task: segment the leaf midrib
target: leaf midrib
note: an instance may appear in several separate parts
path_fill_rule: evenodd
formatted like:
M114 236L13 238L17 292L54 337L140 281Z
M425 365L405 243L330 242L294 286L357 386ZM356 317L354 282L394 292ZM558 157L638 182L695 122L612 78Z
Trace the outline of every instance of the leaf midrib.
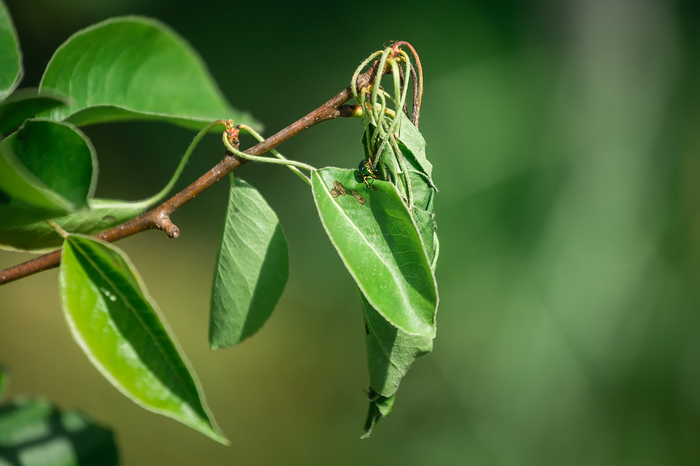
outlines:
M113 281L108 278L86 252L78 244L73 243L74 247L82 252L87 261L91 263L99 275L106 281L111 284L113 288L126 304L128 309L132 312L141 326L146 332L158 349L173 373L175 374L176 378L187 394L191 397L191 393L186 384L185 385L178 371L174 370L174 365L158 341L151 332L149 328L145 324L139 315L136 309L132 306L130 301L124 295L114 283ZM146 301L148 300L144 297Z
M373 251L375 255L391 274L394 279L394 283L398 285L403 280L398 280L396 274L389 265L382 257L369 241L367 240L365 236L353 221L345 213L340 207L324 189L323 192L326 197L343 216L361 236L363 240L369 247ZM397 287L401 290L401 295L405 303L408 303L408 308L413 308L409 305L411 304L406 293L405 287L402 285ZM379 310L373 305L373 306L379 313ZM368 303L372 304L369 300L367 296ZM398 268L397 264L396 268Z

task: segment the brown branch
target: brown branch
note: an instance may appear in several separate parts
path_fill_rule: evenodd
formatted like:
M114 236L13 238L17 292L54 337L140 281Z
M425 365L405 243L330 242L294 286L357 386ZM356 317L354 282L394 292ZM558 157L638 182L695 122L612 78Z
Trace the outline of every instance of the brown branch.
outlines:
M176 238L179 234L179 229L170 219L170 215L174 212L243 164L248 161L228 153L223 160L193 183L157 207L131 220L103 232L95 237L108 242L113 242L150 229L161 229L170 237ZM321 106L262 142L245 151L246 154L261 156L285 141L316 124L339 117L353 117L355 112L355 106L343 104L352 98L351 86L349 86ZM61 250L57 250L28 261L0 271L0 285L59 266L61 257ZM358 77L357 88L363 87L375 79L376 65Z

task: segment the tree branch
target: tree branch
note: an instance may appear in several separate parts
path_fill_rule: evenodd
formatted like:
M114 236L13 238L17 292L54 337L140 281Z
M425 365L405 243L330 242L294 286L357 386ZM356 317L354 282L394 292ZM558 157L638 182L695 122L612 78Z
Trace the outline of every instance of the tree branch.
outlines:
M179 229L170 219L170 215L230 173L248 161L227 152L223 160L186 188L155 208L131 220L103 232L95 237L108 242L113 242L150 229L161 229L170 237L175 238L179 235ZM339 117L354 117L355 106L344 104L353 97L350 85L321 106L262 142L245 151L247 154L260 156L301 132L319 123ZM0 286L7 283L59 266L61 258L61 250L57 250L28 261L0 271ZM365 86L374 79L377 64L357 78L357 88Z

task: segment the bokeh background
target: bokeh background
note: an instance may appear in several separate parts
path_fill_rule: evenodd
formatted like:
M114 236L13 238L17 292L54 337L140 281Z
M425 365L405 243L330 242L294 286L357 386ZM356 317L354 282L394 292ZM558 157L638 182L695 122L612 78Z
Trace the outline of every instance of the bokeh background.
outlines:
M54 49L78 29L114 15L137 14L160 18L192 43L233 105L251 112L266 125L268 135L299 118L345 87L358 63L390 39L410 40L421 55L426 80L421 122L439 191L435 205L442 250L437 272L441 295L438 336L433 354L417 362L400 387L394 413L380 422L370 440L358 440L367 409L364 334L356 289L322 230L307 186L283 168L250 163L235 173L258 187L278 213L290 244L290 280L274 316L258 335L234 349L211 352L207 345L209 295L228 188L221 182L174 216L183 234L175 241L153 231L119 242L137 266L197 370L213 413L233 444L228 449L171 420L144 411L117 392L95 371L69 336L59 308L55 269L0 288L0 362L13 373L11 392L46 396L63 408L77 408L115 430L124 465L322 465L393 464L416 465L671 465L700 463L700 37L698 2L657 0L410 1L373 3L233 2L214 3L155 0L7 0L24 51L25 77L22 87L36 86ZM169 178L194 133L156 122L92 126L85 129L98 150L100 165L99 197L139 199L155 193ZM362 157L360 121L344 120L321 124L279 147L285 155L315 165L354 167ZM185 186L218 161L224 152L213 135L200 145L178 186ZM27 259L28 255L1 252L2 268Z

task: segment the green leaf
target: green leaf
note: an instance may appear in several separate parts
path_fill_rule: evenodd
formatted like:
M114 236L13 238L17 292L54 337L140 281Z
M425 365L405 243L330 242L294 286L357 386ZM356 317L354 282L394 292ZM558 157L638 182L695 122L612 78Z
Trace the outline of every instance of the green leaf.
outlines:
M364 428L364 435L361 436L362 439L369 438L374 427L379 420L391 413L395 400L395 395L388 397L383 397L371 391L367 396L370 400L368 416L367 417Z
M431 269L435 272L439 248L438 247L438 238L436 228L437 228L434 214L414 207L411 211L427 253L431 265Z
M402 112L403 120L401 128L404 139L399 138L399 146L407 166L407 173L410 180L413 202L411 209L412 215L420 233L433 270L436 264L438 251L438 242L434 209L434 198L437 191L431 178L432 166L425 158L425 142L420 133Z
M152 204L141 201L135 202L101 199L91 199L87 201L89 208L80 210L72 214L51 220L67 232L83 234L92 236L136 217L150 208ZM64 239L47 222L41 221L16 227L6 228L0 228L0 249L38 253L43 253L60 247Z
M237 344L256 333L268 319L282 294L288 278L289 259L287 242L276 214L256 189L244 181L235 179L231 187L226 219L215 272L212 294L210 317L209 344L212 349L226 348Z
M409 163L408 174L411 181L411 186L413 197L413 205L411 209L412 215L422 239L427 254L432 267L434 271L437 260L438 246L437 228L434 210L434 199L436 190L429 179L422 173L411 169Z
M420 169L428 178L432 186L432 165L427 159L425 151L426 143L421 133L406 116L404 112L399 112L401 120L400 123L400 130L398 136L399 147L408 150L415 160Z
M186 151L170 181L156 194L146 199L139 201L128 201L93 199L88 199L88 207L64 216L52 220L66 232L93 235L125 222L141 214L163 200L178 179L193 150L211 125L207 125L194 139ZM63 238L48 224L41 221L15 227L4 228L0 227L0 249L36 252L43 252L56 248L62 244Z
M403 192L403 186L399 179L399 174L401 171L395 157L394 151L390 144L385 144L380 158L380 162L376 172L379 178L389 181L397 187L401 196L405 198L405 192ZM362 143L364 150L365 159L370 159L370 152L368 148L366 133L363 133ZM374 132L377 128L370 124L370 129ZM360 181L361 179L356 178L356 181Z
M12 227L62 215L85 207L95 188L97 175L97 163L93 148L89 140L76 128L69 124L42 120L27 120L21 128L0 143L0 218L0 227Z
M46 93L39 96L36 89L22 89L10 95L10 97L0 104L0 134L8 134L17 129L26 119L34 117L40 113L67 104L66 100L57 96L50 95Z
M360 295L364 314L368 363L371 389L380 395L388 397L396 393L401 380L415 360L430 353L433 346L433 338L429 337L408 334L393 326L372 307L361 292Z
M365 425L363 438L369 437L373 428L379 420L389 414L393 406L395 394L401 381L415 360L432 352L433 338L422 336L410 335L393 326L370 305L362 293L360 295L364 313L367 352L370 381L370 402L369 411Z
M80 464L97 464L107 466L118 465L118 453L112 431L98 425L84 415L76 411L60 411L44 400L19 398L10 404L0 406L0 464L19 464L26 466L72 466ZM1 459L12 462L7 463Z
M59 279L62 306L67 323L73 337L102 375L131 400L146 409L175 419L224 444L228 442L216 425L208 409L195 374L156 306L126 255L115 247L88 237L69 235L64 243Z
M391 399L393 406L393 397L397 390L401 381L415 360L432 352L433 339L429 337L410 335L393 326L372 307L360 291L366 329L366 342L371 392L380 395L378 399L370 402L369 412L365 427L365 437L367 437L378 420L389 414L380 409L383 403ZM437 258L438 244L433 206L434 188L428 184L427 177L417 172L409 172L409 175L416 175L412 180L413 197L414 203L430 210L424 210L414 205L411 211L424 245L434 273Z
M50 118L58 120L65 119L79 126L110 121L155 119L167 121L197 130L216 119L233 119L260 129L260 124L249 115L231 108L198 55L186 41L165 25L155 20L141 17L123 17L110 19L87 28L73 35L56 51L45 72L40 85L41 90L52 90L71 97L71 105L50 112Z
M312 172L312 190L320 218L328 235L348 270L371 305L393 325L409 334L430 337L435 336L435 314L438 300L435 280L418 231L409 212L392 183L374 180L371 189L355 180L353 169L325 168Z
M16 87L21 79L22 71L22 66L21 53L16 33L10 15L4 2L0 0L0 101L4 100Z
M370 379L370 405L363 438L368 437L376 422L391 411L395 394L401 381L415 360L432 352L433 340L432 336L412 335L392 325L369 303L364 294L360 291L365 323L368 364ZM423 248L434 273L438 254L438 242L434 211L434 198L436 191L432 179L432 166L425 156L425 142L421 134L401 112L402 124L398 139L398 148L400 149L409 183L405 185L411 189L411 199L410 211L421 238ZM388 175L390 181L401 189L404 185L403 177L398 176L401 170L392 146L386 143L378 169L380 176ZM362 140L366 158L369 156L366 136ZM403 199L410 198L401 191Z

